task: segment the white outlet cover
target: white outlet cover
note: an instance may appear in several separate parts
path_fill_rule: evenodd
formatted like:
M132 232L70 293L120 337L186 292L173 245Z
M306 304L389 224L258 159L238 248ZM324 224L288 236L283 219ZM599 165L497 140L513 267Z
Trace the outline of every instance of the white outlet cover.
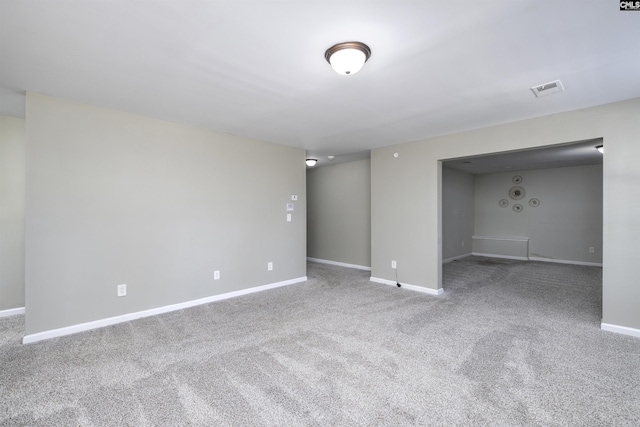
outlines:
M292 216L289 212L287 215L287 222L291 222L292 220Z
M127 295L127 288L126 290L127 285L125 284L121 284L117 286L117 295L118 297L122 297Z
M271 262L269 262L267 267L268 269L268 271L272 271L273 269L273 263Z
M214 272L214 280L219 280L220 278L220 272L221 271L217 270L215 271Z

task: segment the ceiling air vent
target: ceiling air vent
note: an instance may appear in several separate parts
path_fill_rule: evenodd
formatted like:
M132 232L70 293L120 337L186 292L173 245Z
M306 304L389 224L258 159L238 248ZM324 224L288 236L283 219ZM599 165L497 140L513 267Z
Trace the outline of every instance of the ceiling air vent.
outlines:
M557 93L564 91L564 89L560 80L556 80L551 82L532 87L531 86L531 90L536 97L540 97Z

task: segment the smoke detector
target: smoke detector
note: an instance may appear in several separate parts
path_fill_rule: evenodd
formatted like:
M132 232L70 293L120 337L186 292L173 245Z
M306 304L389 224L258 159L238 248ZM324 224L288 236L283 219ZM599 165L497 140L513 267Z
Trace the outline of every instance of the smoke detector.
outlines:
M554 81L532 87L530 88L536 97L540 97L549 95L557 93L564 91L563 85L560 80Z

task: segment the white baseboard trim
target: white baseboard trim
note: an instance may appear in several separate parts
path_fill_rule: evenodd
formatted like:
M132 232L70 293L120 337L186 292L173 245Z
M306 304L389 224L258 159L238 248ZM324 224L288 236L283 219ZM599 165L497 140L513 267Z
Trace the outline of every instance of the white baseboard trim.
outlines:
M528 242L530 239L527 237L502 237L482 236L472 236L472 240L480 240L501 241L509 241L524 242Z
M527 257L513 256L503 255L480 253L473 252L472 255L475 256L488 257L492 258L509 259L526 261L530 259Z
M25 308L23 307L19 307L17 308L2 310L0 310L0 318L5 317L13 316L15 315L24 314L25 312Z
M601 267L604 265L601 263L588 262L568 260L555 259L539 257L523 257L503 255L480 253L473 252L471 255L476 256L505 259L510 259L526 261L530 261L545 262L565 264L588 266ZM448 261L443 261L443 263L448 262Z
M402 289L406 289L414 291L428 294L433 295L440 295L444 292L442 288L438 289L433 289L404 283L400 282ZM396 287L397 283L394 281L389 280L375 277L370 277L370 281L377 283L379 283Z
M449 258L442 261L443 264L449 263L454 261L466 258L472 256L472 253L468 253L468 254L461 255Z
M315 258L311 257L307 257L307 260L313 262L326 264L339 266L351 268L368 271L371 271L371 267L359 265L340 262L334 261Z
M638 329L627 327L610 324L605 323L601 323L601 329L605 331L612 332L620 334L627 335L640 338L640 329Z
M70 326L23 336L23 344L27 344L39 341L68 335L112 325L137 319L174 311L222 300L271 289L284 286L307 281L307 276L297 278L288 280L231 292L199 299L131 313Z
M587 262L579 261L565 260L553 259L537 257L529 257L530 262L531 261L545 262L556 263L567 264L587 266L601 267L604 265L601 263Z

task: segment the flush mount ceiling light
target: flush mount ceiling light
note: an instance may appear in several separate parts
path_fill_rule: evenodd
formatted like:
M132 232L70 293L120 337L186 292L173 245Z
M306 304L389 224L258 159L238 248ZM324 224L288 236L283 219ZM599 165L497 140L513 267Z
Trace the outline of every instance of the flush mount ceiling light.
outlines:
M351 41L353 42L347 42L339 43L329 48L325 53L325 59L330 63L332 67L338 74L345 75L351 75L356 73L360 70L371 55L371 50L366 44L359 42Z
M604 153L604 147L603 145L599 145L595 147L600 153Z
M308 158L307 160L306 158L306 164L308 167L312 167L316 165L317 161L317 159Z

